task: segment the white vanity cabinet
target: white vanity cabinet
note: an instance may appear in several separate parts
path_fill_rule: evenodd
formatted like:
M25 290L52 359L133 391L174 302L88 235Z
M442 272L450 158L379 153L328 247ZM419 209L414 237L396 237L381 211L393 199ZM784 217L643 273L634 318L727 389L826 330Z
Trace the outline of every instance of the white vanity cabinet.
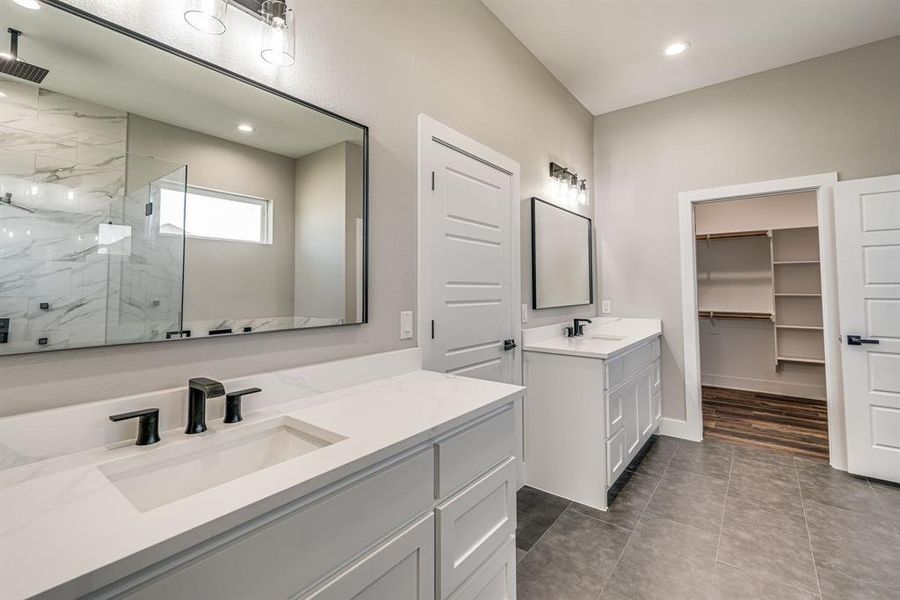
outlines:
M638 341L629 343L626 335L602 335L602 328L587 330L582 341L551 338L529 342L525 337L523 360L526 389L525 408L525 475L527 485L603 510L607 509L607 492L657 429L661 418L660 365L660 330L638 336ZM624 342L618 350L614 342Z
M281 508L188 551L131 576L91 596L97 598L224 600L254 600L294 598L306 600L359 600L492 599L514 598L516 465L513 455L515 440L512 404L485 415L385 462Z

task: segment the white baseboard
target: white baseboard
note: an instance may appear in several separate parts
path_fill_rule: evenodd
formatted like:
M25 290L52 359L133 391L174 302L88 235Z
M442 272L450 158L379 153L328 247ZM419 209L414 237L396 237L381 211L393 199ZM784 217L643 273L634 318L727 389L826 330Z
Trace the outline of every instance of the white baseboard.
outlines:
M820 386L816 385L736 377L724 375L701 374L701 385L764 393L820 400L826 400L826 389L824 385Z
M689 421L663 417L661 420L659 434L698 442L702 440L702 431L698 432L696 426L688 422Z

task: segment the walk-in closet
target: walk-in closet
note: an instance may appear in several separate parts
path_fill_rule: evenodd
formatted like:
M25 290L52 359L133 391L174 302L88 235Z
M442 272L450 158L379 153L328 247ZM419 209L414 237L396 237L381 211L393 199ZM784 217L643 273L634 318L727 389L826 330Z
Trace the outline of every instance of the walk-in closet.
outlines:
M822 297L816 193L800 192L698 204L695 209L697 273L704 436L827 459L828 449Z

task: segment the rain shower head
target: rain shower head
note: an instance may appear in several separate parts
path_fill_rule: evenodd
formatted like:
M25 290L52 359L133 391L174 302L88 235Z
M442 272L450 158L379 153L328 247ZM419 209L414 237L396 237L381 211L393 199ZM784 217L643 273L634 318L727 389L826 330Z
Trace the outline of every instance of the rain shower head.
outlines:
M18 39L22 32L9 27L8 31L11 37L9 52L0 53L0 73L8 75L34 83L40 84L48 74L49 70L39 66L28 63L18 59Z

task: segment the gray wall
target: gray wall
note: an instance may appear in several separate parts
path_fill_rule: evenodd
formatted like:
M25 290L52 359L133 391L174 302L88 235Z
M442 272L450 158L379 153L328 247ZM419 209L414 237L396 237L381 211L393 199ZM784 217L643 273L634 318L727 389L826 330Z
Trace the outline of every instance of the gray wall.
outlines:
M0 414L7 414L183 384L192 376L224 377L413 346L415 341L399 341L399 312L416 308L416 149L417 115L423 112L521 163L523 303L530 298L529 224L525 198L543 193L549 161L555 160L592 181L592 116L479 1L437 2L370 0L303 2L299 21L297 65L279 70L261 61L252 47L258 42L257 20L231 9L227 34L206 37L184 25L181 2L73 0L72 4L148 36L332 110L370 126L370 323L360 326L195 340L0 358ZM568 318L572 313L562 310L531 312L529 326ZM578 314L594 315L594 307L587 307Z
M293 315L294 241L294 160L287 157L129 113L128 152L188 165L188 184L270 200L273 213L273 243L263 245L194 238L187 238L185 246L184 289L184 321L284 316Z
M347 163L346 143L340 143L304 156L295 161L295 224L295 246L294 315L344 319L345 300Z
M838 171L842 180L900 173L900 36L883 41L594 118L594 148L601 296L611 299L614 316L663 318L663 412L665 417L684 419L685 410L683 387L683 348L677 210L677 195L682 191L833 171Z

